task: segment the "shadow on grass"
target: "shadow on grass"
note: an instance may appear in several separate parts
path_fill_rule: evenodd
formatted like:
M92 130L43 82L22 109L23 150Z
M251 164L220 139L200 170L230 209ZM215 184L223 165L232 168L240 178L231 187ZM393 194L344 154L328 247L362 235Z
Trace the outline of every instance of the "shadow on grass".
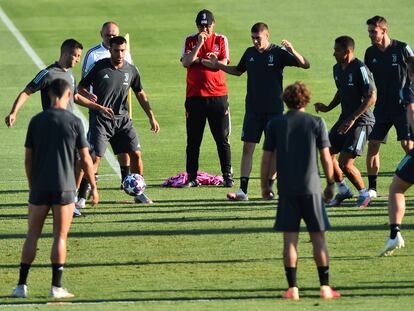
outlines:
M70 233L70 237L83 238L106 237L149 236L183 236L190 235L194 236L215 235L230 235L272 233L276 232L270 227L251 227L239 228L233 227L231 228L220 228L200 229L154 230L135 230L113 231L74 232ZM387 225L382 224L380 225L341 225L333 227L330 231L335 232L379 231L388 229ZM0 239L14 239L25 238L26 234L20 233L4 233L0 235ZM403 230L414 230L414 224L406 224ZM48 233L41 235L44 237L52 238L52 233ZM306 230L301 227L302 232Z

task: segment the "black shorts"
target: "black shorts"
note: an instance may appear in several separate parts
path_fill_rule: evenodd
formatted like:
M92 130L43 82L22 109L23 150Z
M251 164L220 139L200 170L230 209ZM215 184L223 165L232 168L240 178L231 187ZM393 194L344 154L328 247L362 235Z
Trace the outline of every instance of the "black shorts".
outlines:
M29 203L36 205L66 205L71 204L75 202L76 191L46 191L30 191L29 198Z
M275 117L281 115L276 113L260 113L246 112L243 123L243 127L242 131L241 140L245 142L259 143L263 132L264 132L269 121Z
M406 113L404 113L397 115L392 115L388 116L381 114L375 114L374 110L375 118L376 120L371 133L369 136L369 140L379 141L382 143L386 143L389 130L393 126L395 127L397 134L397 140L399 141L404 140L408 140L412 139L410 127L408 123Z
M303 219L306 224L308 232L318 232L325 231L330 229L330 225L321 194L312 194L308 195L292 195L294 196L279 195L276 219L274 227L275 231L290 232L299 232L301 219Z
M103 118L99 116L90 116L90 123L88 135L88 139L91 149L95 152L96 156L103 157L105 153L108 142L111 144L114 154L127 153L139 150L141 150L140 142L135 130L132 122L128 115L121 118L111 119Z
M404 181L411 184L414 184L414 149L412 149L401 161L398 166L395 172L396 175Z
M331 153L336 154L341 152L345 152L357 156L361 156L368 137L372 130L372 125L353 125L349 131L345 134L339 134L338 129L342 122L337 122L332 128L329 133L329 138L331 145Z

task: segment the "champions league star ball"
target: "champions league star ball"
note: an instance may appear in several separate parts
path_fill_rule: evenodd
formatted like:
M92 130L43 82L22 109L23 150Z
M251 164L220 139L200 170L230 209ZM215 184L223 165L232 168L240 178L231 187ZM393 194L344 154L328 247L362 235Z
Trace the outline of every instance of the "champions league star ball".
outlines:
M146 185L144 179L141 175L137 174L129 174L123 181L122 185L124 190L128 195L132 196L136 196L141 194L144 192Z

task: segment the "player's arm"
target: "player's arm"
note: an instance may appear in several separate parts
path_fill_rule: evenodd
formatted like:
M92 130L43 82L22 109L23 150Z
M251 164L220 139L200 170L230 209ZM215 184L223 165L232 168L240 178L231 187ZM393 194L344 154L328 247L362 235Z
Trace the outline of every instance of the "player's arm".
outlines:
M314 104L315 110L317 113L322 112L328 112L333 109L340 104L340 100L339 91L337 91L334 96L332 100L329 105L326 105L322 103L318 102Z
M112 118L114 118L114 113L112 109L101 105L93 101L82 95L80 94L91 94L84 88L78 87L78 91L79 92L74 95L74 101L78 104L89 109L93 110L97 110L103 113ZM93 95L96 97L94 94Z
M29 190L31 190L32 180L32 168L33 150L30 148L26 147L25 150L25 159L24 163L25 165L25 169L26 175L28 180Z
M88 149L86 146L85 148L80 148L79 150L78 148L81 159L81 163L82 167L91 186L91 195L92 201L91 201L93 206L99 203L99 195L97 190L97 186L95 178L95 172L93 162Z
M372 90L368 92L367 96L365 96L363 101L356 111L341 124L338 129L338 133L343 134L344 134L352 127L356 120L372 106L375 104L376 100L376 91Z
M218 60L217 56L213 53L208 53L209 59L207 60L202 60L203 65L204 65L208 62L209 65L207 67L214 69L218 69L232 75L239 76L243 74L243 72L237 70L237 66L228 66L227 63L227 59L222 60Z
M263 152L261 164L261 187L262 197L265 199L272 198L273 196L273 192L269 184L269 173L273 166L274 161L276 161L276 155L277 157L276 151L273 151L263 150Z
M156 119L152 110L146 94L142 88L140 91L136 91L135 94L139 103L146 114L149 120L151 127L151 131L154 131L152 132L157 133L161 130L160 129L158 122Z
M32 94L32 92L27 88L25 88L17 97L13 104L12 108L10 112L5 118L5 122L8 127L12 127L14 124L16 120L17 114L20 109L27 100Z
M181 59L181 62L184 67L187 68L193 64L200 64L200 60L197 56L206 39L207 39L207 33L203 32L202 32L198 34L198 40L197 44L193 47L191 51L189 51L186 53L184 53ZM186 44L186 43L187 42L183 43Z
M327 185L326 186L324 192L324 197L325 201L329 201L333 198L334 194L334 186L335 182L334 177L334 171L333 166L332 159L328 146L323 148L319 150L320 155L320 159L326 178Z
M303 68L304 69L308 69L310 68L310 64L309 61L298 52L294 49L293 45L288 40L284 39L281 43L286 49L288 51L295 57L298 63L299 67Z

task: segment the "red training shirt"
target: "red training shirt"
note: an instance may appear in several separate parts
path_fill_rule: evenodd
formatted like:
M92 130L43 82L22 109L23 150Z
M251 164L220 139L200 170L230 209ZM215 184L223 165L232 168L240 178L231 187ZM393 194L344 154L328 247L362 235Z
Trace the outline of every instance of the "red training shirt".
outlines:
M208 68L200 64L192 64L187 69L187 82L186 97L197 96L207 97L210 96L222 96L227 95L228 91L227 90L225 72ZM229 56L228 42L226 37L224 35L213 33L204 43L196 57L208 59L207 53L213 52L219 60L227 59L227 64L230 61ZM198 39L198 33L189 36L185 39L182 56L191 52L193 48L197 45Z

